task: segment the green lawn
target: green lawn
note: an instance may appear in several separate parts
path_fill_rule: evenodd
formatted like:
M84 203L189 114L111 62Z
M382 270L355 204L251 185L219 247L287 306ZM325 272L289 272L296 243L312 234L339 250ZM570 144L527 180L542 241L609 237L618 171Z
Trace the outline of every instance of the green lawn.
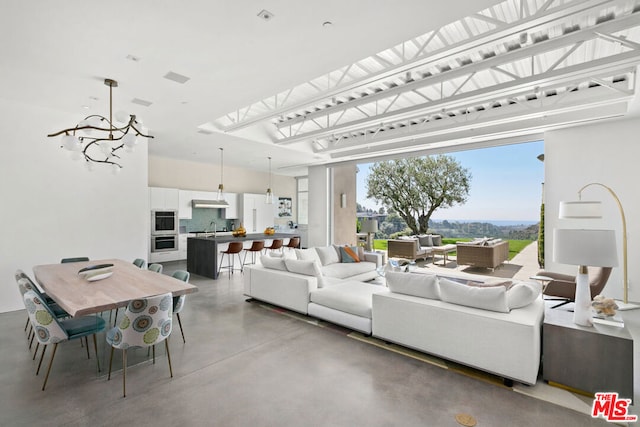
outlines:
M532 243L532 240L508 240L509 244L509 261L527 246ZM387 250L387 239L374 239L373 245L375 250ZM443 238L442 241L443 244L454 244L459 241L468 241L473 240L468 238L460 238L456 239L450 238ZM452 254L455 255L455 252Z

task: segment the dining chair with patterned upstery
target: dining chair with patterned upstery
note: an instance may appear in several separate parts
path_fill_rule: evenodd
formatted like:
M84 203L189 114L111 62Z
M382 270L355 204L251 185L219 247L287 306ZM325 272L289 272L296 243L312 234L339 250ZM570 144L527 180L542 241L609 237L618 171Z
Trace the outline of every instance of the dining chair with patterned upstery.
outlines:
M144 268L146 263L146 262L144 259L138 258L133 261L133 264L140 268Z
M148 269L151 271L157 272L158 273L162 273L163 269L163 267L161 264L153 263L149 265Z
M130 301L119 324L107 332L106 340L111 347L108 378L110 380L114 348L122 349L123 379L123 397L126 397L126 376L127 350L138 347L143 348L153 347L153 360L155 364L155 344L165 341L165 345L171 378L173 376L168 341L169 336L172 330L172 313L173 301L171 292L159 295Z
M105 321L101 318L97 316L90 316L78 317L62 320L58 320L46 302L33 291L29 289L23 296L24 303L39 343L43 345L43 349L41 354L36 373L38 375L47 347L50 343L54 345L42 388L43 392L46 386L56 352L59 343L85 337L88 358L90 358L89 353L87 336L92 335L98 368L100 371L99 359L97 353L97 349L96 334L105 329Z
M183 339L183 343L187 343L186 342L181 321L180 313L184 307L186 295L180 295L182 296L173 297L173 312L177 317L181 333ZM172 277L178 279L188 283L190 277L190 273L186 271L182 270L178 270L173 273Z

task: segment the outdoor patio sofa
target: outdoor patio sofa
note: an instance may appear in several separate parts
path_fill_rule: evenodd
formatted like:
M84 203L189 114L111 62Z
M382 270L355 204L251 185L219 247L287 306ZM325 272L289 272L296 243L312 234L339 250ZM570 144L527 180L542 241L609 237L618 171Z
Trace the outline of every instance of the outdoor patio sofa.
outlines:
M389 239L387 251L389 258L404 258L412 260L421 259L425 259L431 257L436 253L438 249L447 249L452 250L455 248L451 245L442 245L442 237L439 235L420 235L416 236L403 236L397 239Z
M508 260L509 250L509 246L508 242L501 239L481 239L470 242L457 242L457 265L467 265L475 267L488 268L494 269L501 265L504 261Z

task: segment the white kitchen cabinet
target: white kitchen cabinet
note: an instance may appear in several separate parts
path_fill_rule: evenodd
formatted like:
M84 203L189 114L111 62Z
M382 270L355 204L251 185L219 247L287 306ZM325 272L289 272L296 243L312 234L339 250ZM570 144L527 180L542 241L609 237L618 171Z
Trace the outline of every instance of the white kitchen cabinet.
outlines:
M192 208L193 192L189 190L179 190L179 205L178 214L180 219L192 219Z
M154 252L150 253L149 260L150 263L159 263L171 261L176 261L180 259L180 251L166 251L162 252Z
M239 195L236 193L225 193L225 199L229 205L224 211L224 219L239 219L239 213L238 204Z
M244 193L241 198L242 202L242 215L241 220L248 233L262 232L266 227L273 226L274 223L276 204L265 204L265 196L262 194L256 194Z
M161 209L174 210L179 210L179 190L174 188L149 187L150 201L150 208L153 210Z

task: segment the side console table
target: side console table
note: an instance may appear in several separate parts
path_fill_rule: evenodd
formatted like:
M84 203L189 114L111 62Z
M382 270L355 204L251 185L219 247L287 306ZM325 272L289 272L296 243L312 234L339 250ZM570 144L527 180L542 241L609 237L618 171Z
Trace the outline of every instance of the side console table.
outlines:
M626 327L621 327L597 324L592 327L583 327L573 323L573 313L568 311L547 309L543 326L543 380L556 383L593 394L597 392L617 392L621 398L633 399L633 339Z

